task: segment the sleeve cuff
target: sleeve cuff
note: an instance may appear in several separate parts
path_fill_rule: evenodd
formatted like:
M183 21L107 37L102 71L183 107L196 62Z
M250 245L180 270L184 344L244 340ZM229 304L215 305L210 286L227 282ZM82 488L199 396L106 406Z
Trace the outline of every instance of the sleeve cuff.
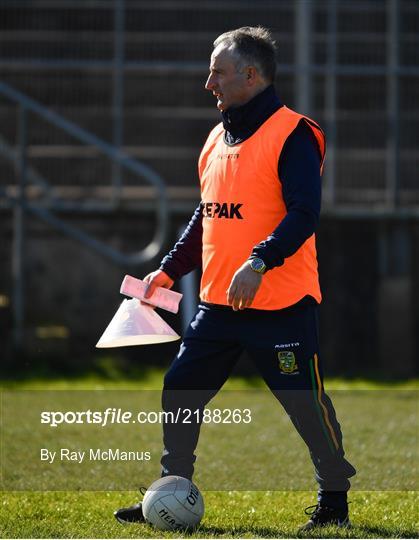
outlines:
M161 264L159 268L161 270L165 272L169 277L171 279L176 282L179 278L179 276L169 268L163 264Z

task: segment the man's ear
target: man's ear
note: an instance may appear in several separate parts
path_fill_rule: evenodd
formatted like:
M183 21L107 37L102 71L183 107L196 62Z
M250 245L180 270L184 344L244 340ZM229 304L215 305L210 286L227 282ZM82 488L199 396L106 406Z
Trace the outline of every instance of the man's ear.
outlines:
M248 66L246 69L246 76L247 82L248 80L250 84L254 84L256 82L258 75L258 73L255 67L253 66Z

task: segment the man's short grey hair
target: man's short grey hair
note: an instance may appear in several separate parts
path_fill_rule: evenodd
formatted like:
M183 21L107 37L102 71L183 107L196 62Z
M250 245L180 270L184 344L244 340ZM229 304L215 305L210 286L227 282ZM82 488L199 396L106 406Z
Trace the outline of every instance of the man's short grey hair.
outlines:
M218 45L223 44L237 54L238 58L237 69L242 69L248 65L255 66L258 71L263 78L271 83L274 81L276 72L276 44L272 37L270 30L261 26L255 27L249 27L247 26L226 32L217 37L213 44L215 49Z

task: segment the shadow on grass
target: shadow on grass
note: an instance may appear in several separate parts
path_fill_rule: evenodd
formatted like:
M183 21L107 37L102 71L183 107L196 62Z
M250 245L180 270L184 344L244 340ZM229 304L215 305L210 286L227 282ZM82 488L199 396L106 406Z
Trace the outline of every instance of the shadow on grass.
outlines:
M238 527L218 527L200 526L198 529L191 533L192 538L194 533L204 534L206 538L212 538L220 536L235 537L241 538L245 535L252 538L262 537L263 538L269 538L288 537L291 535L276 527L260 527L256 526Z
M418 538L418 531L412 528L405 529L401 528L373 526L354 526L348 529L339 529L335 527L331 527L327 529L320 529L308 531L305 533L298 533L297 527L295 532L282 530L278 527L271 526L261 527L256 526L240 527L216 527L200 526L196 531L208 538L221 536L234 537L242 537L246 536L254 538L286 538L290 537L301 538L402 538ZM186 537L190 536L193 537L193 531L190 534L186 533Z
M387 528L376 526L360 526L355 529L363 535L369 535L375 538L394 537L396 536L402 538L419 538L419 531L412 528L407 529L399 528Z
M296 535L297 538L418 538L418 531L415 531L413 528L405 529L392 526L387 527L373 526L359 526L353 525L352 527L348 528L327 527L326 529L319 528L308 531L306 533L302 532Z

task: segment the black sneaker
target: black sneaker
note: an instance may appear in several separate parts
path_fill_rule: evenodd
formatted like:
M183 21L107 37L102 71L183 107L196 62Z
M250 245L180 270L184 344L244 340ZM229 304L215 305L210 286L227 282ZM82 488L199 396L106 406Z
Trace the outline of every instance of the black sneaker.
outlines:
M311 516L308 522L299 529L299 532L309 531L315 527L320 527L330 525L332 525L343 528L351 526L348 514L348 509L341 509L318 505L309 506L305 509L305 513Z
M118 522L123 524L130 523L145 523L145 520L142 509L142 501L131 506L126 508L122 508L114 512L114 515ZM146 491L146 488L140 488L140 491L143 497Z

